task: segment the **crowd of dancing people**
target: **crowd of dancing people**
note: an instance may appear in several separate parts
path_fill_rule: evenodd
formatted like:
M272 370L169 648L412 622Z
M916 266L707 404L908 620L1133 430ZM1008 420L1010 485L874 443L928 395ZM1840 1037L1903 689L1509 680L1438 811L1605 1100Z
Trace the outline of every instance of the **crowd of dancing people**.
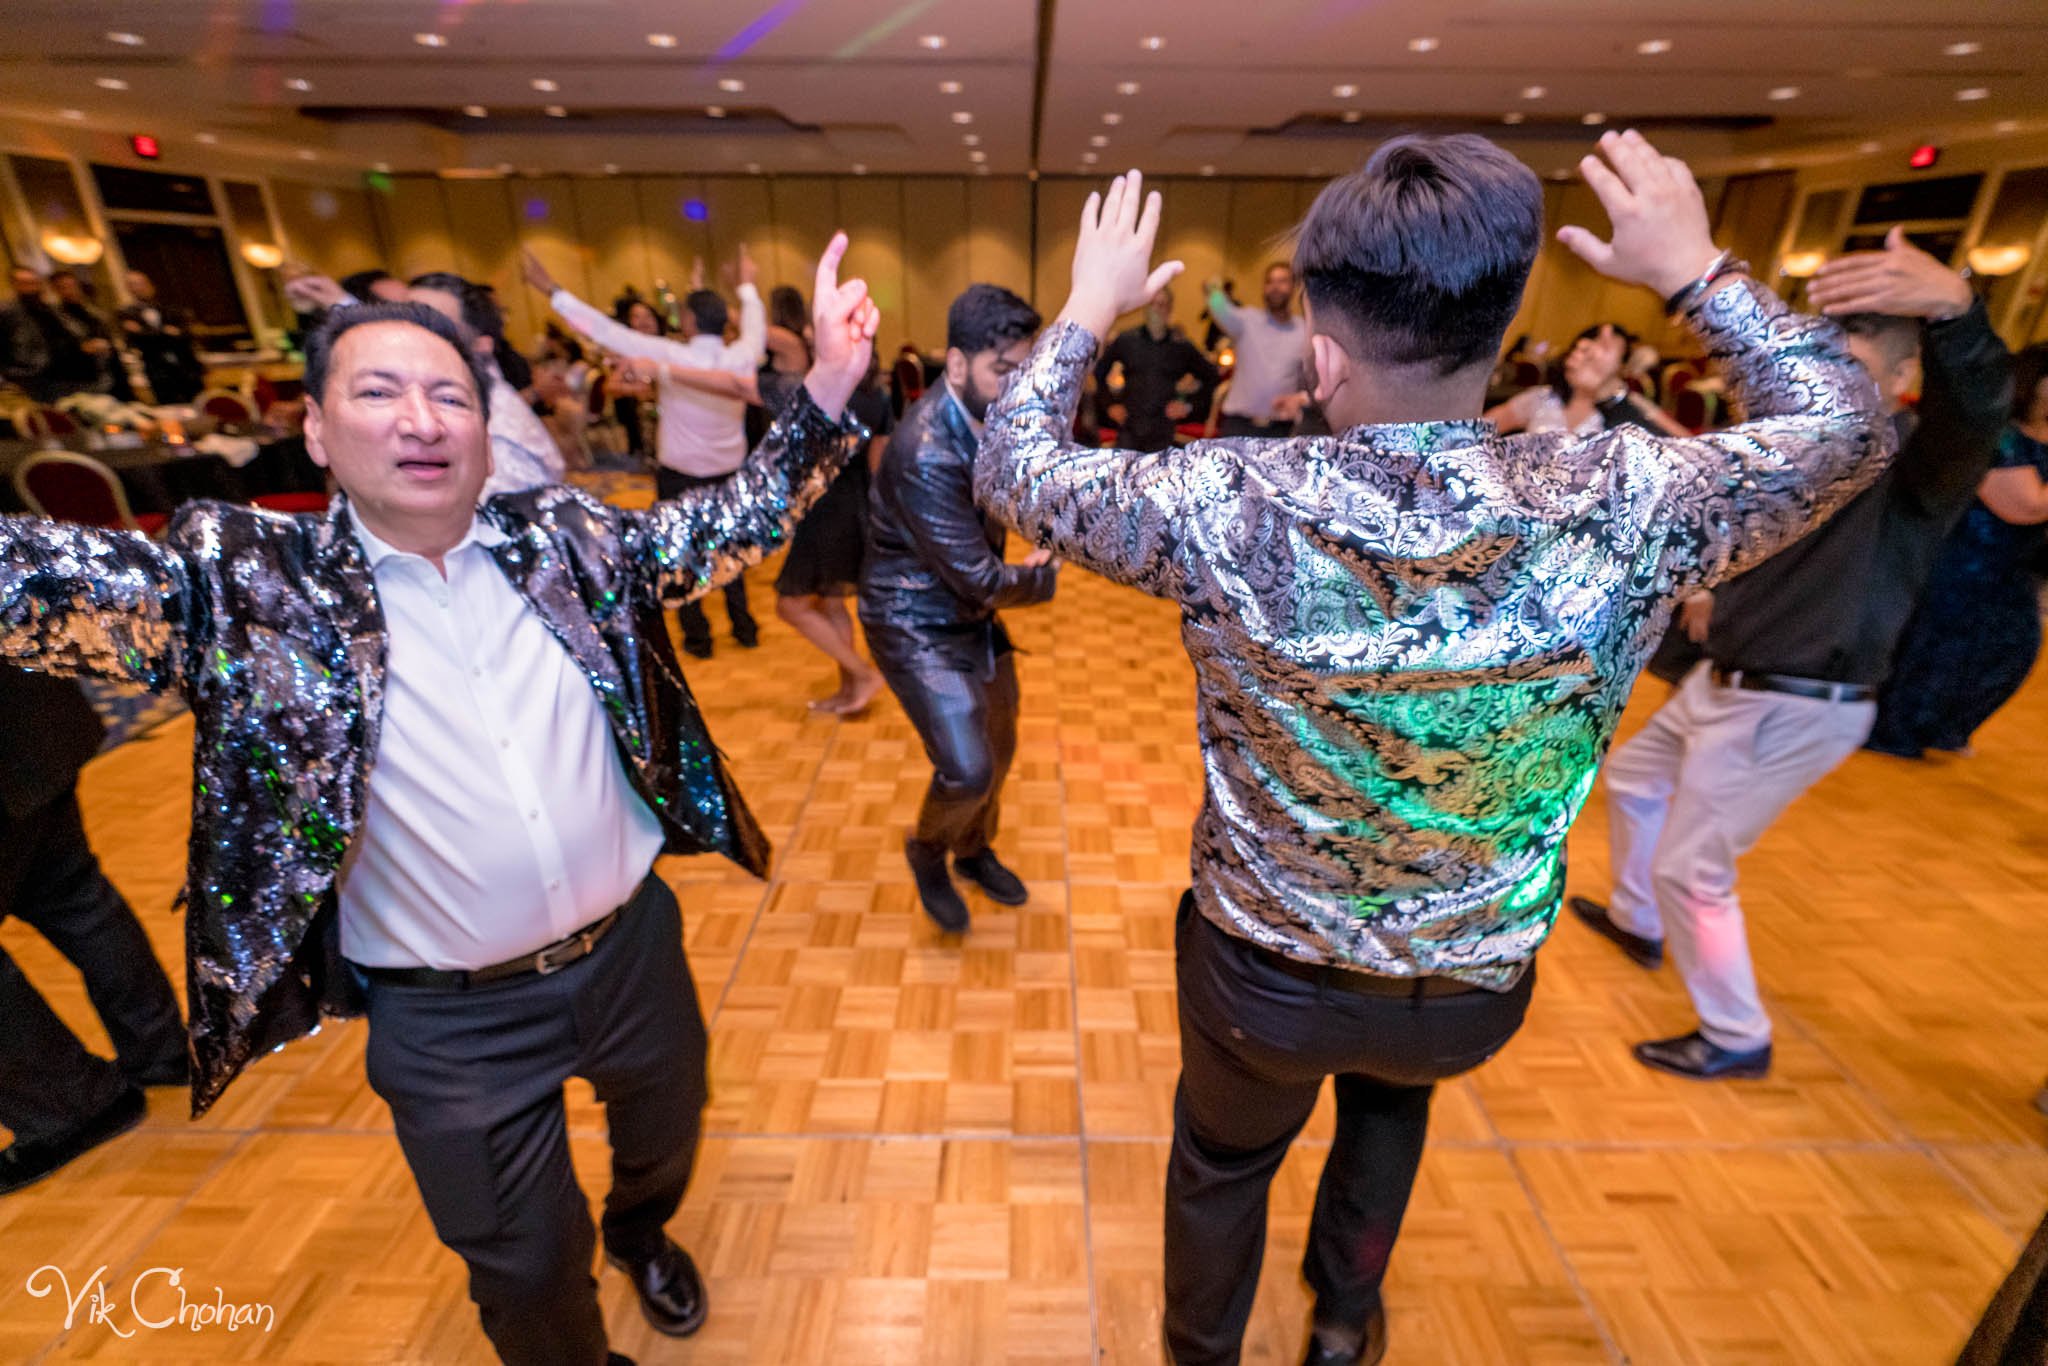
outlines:
M1698 1024L1634 1047L1644 1066L1705 1083L1767 1075L1773 1048L1736 891L1736 863L1798 797L1864 743L1900 755L1959 748L2022 680L2041 639L2029 565L2048 517L2048 381L2038 347L2014 361L1967 280L1902 237L1828 263L1797 312L1715 242L1692 173L1632 132L1608 132L1581 166L1613 229L1558 233L1597 272L1656 293L1726 390L1727 417L1698 429L1665 406L1666 371L1622 325L1596 321L1543 373L1501 347L1546 231L1536 176L1481 137L1398 137L1321 193L1250 307L1222 279L1204 282L1204 345L1173 324L1174 263L1153 260L1161 203L1134 171L1087 200L1065 306L1050 324L1011 290L975 283L950 304L943 353L881 373L876 305L829 244L806 302L740 250L724 282L593 306L529 256L522 274L553 320L531 358L510 343L492 290L451 273L294 279L307 333L305 445L337 491L322 515L189 504L160 538L0 517L0 659L184 694L197 726L187 919L189 1023L83 838L74 777L97 732L62 695L0 708L0 725L39 715L7 749L42 778L7 784L3 899L80 963L119 1056L90 1055L0 953L0 1099L0 1191L27 1185L138 1122L142 1087L185 1078L201 1113L255 1060L335 1015L368 1016L367 1064L438 1236L465 1261L483 1330L506 1362L614 1364L590 1271L600 1243L658 1332L689 1335L711 1310L703 1278L667 1229L690 1179L705 1096L706 1033L658 854L717 853L762 876L771 855L675 658L714 650L703 599L719 592L737 644L758 640L743 573L781 551L777 614L833 663L838 686L811 705L850 720L891 692L921 738L933 774L903 844L922 910L947 937L972 933L971 893L1020 906L1032 891L995 851L1022 698L1004 611L1051 600L1069 563L1180 607L1205 781L1176 928L1181 1067L1166 1185L1163 1340L1180 1366L1237 1361L1261 1267L1268 1186L1330 1077L1338 1116L1307 1239L1311 1364L1377 1362L1387 1347L1381 1286L1422 1156L1433 1087L1483 1064L1519 1030L1536 986L1535 956L1564 909L1645 969L1674 961ZM562 1087L586 1076L607 1108L613 1180L595 1229L571 1168ZM1603 770L1614 850L1609 894L1565 896L1564 838ZM652 505L606 502L577 474L636 453L653 464ZM1646 726L1609 756L1621 710L1646 667L1678 682Z

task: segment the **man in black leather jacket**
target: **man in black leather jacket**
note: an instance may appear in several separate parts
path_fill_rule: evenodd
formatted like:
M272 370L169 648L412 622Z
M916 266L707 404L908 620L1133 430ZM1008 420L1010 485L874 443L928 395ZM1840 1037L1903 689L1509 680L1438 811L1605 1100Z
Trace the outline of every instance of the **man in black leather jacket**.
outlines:
M1001 905L1022 905L1029 891L992 851L1002 785L1015 753L1018 688L1011 643L996 611L1051 599L1058 566L1043 550L1014 565L1004 562L1005 529L980 515L973 498L972 471L983 418L1009 375L1027 356L1041 319L1020 297L997 286L977 283L956 298L949 311L945 379L904 414L873 479L869 504L869 547L859 592L859 615L875 660L918 731L936 771L905 849L925 911L945 932L966 931L970 912L946 871L949 852L959 872Z

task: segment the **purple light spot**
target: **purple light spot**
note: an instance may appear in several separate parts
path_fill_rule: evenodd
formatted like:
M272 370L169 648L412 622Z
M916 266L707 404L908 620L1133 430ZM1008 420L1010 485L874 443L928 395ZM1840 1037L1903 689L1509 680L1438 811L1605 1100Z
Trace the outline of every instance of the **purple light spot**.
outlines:
M682 215L686 220L694 222L703 222L708 220L709 214L708 206L701 199L690 198L683 201L681 208Z
M532 221L544 220L548 217L549 209L546 201L538 196L525 200L521 210L525 218Z
M293 24L294 0L264 0L260 13L259 24L261 31L267 34L277 34L289 31Z
M804 6L807 0L780 0L732 37L719 50L713 59L715 63L730 62L767 36Z

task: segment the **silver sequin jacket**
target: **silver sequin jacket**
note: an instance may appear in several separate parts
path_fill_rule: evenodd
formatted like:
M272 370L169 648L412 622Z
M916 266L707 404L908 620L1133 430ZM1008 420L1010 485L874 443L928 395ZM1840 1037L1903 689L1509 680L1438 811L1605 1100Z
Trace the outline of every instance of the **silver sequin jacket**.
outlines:
M163 539L21 517L0 517L0 659L55 673L97 676L181 691L195 715L193 815L185 888L193 1114L202 1113L253 1057L312 1031L322 1014L354 1014L362 1007L338 953L336 876L360 822L379 735L387 639L371 571L352 528L346 500L337 496L327 515L295 518L212 502L180 507ZM630 782L660 820L669 853L718 852L760 875L770 850L715 749L669 645L661 610L715 589L784 543L795 521L837 473L859 424L834 423L805 395L791 405L746 464L730 478L641 512L621 511L567 486L494 497L481 514L511 538L491 552L508 579L574 658L601 699Z
M1095 339L1072 323L1050 328L988 417L975 478L985 508L1068 561L1180 605L1183 641L1194 665L1205 788L1191 849L1197 907L1222 929L1287 956L1394 976L1445 975L1499 990L1514 984L1552 926L1562 897L1564 839L1589 790L1635 677L1664 630L1677 589L1720 582L1795 540L1877 477L1892 453L1873 387L1832 322L1793 314L1769 291L1747 279L1712 292L1688 316L1748 419L1729 430L1676 440L1628 426L1583 441L1563 433L1506 437L1480 420L1377 426L1287 440L1212 440L1149 456L1075 446L1068 437Z

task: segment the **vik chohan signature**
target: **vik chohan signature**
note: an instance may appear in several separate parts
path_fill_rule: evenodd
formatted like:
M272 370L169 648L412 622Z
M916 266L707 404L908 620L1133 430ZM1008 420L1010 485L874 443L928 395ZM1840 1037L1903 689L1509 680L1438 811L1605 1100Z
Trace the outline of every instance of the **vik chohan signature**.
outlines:
M83 1309L85 1324L103 1326L120 1338L133 1338L137 1332L181 1328L194 1333L209 1329L273 1331L276 1319L272 1306L263 1303L231 1304L220 1287L187 1287L184 1268L152 1267L141 1271L128 1286L128 1303L125 1307L111 1295L106 1266L99 1267L74 1289L66 1272L55 1265L43 1265L29 1275L24 1289L36 1299L60 1294L66 1303L65 1330L73 1329Z

